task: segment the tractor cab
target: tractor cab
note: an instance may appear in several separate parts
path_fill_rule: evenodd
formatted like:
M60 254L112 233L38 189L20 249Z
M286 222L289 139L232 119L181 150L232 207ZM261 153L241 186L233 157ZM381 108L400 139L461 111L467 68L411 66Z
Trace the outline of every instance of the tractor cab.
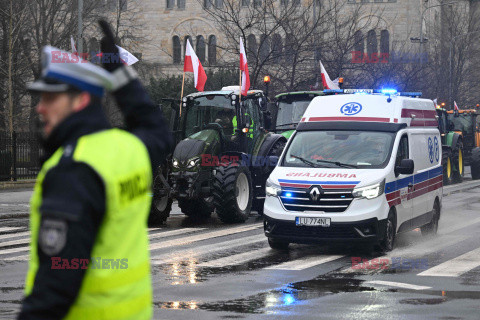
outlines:
M283 134L287 139L292 135L308 106L313 99L318 96L324 95L323 91L302 91L300 92L295 92L283 93L276 96L276 107L273 112L274 116L274 126L273 131Z
M452 110L447 111L448 115L448 119L452 124L453 130L462 136L463 145L465 152L464 156L467 163L470 163L471 150L476 147L480 147L480 134L477 121L477 116L480 114L474 109L467 109L465 110L460 110L456 112Z

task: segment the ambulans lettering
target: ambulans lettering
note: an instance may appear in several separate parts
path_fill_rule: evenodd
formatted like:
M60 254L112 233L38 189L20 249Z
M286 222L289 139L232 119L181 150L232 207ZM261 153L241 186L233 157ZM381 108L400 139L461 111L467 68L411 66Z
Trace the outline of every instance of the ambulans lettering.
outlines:
M291 172L286 174L287 177L305 177L332 178L346 178L350 179L352 178L356 178L356 174L351 174L333 173L327 174L329 173L319 173L299 172Z

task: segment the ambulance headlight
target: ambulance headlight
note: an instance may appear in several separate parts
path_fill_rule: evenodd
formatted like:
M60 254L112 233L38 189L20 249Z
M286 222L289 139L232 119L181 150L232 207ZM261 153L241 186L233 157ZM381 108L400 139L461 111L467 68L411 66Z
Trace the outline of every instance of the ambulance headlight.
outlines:
M372 185L364 187L359 188L355 188L352 193L355 198L360 198L373 199L383 194L384 193L385 185L385 178L382 182Z
M281 192L281 187L278 185L274 184L271 180L267 180L266 183L266 196L270 196L277 197Z

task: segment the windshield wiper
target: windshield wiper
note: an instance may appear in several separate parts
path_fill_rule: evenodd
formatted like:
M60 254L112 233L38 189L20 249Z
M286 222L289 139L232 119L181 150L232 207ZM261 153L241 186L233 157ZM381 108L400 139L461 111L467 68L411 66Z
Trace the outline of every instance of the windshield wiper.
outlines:
M325 163L334 164L340 167L353 168L358 168L358 166L356 165L344 163L332 161L324 160L320 160L318 159L315 161Z
M310 161L304 158L294 155L291 155L289 156L295 158L312 167L319 168L321 167L319 166L313 162Z
M299 124L297 123L287 123L285 124L281 124L276 126L279 127L288 126L291 125L295 125L295 126Z

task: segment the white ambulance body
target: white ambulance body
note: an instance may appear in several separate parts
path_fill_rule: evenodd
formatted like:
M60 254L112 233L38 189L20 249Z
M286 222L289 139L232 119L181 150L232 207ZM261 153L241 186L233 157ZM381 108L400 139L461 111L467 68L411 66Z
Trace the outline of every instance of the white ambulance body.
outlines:
M442 188L441 143L434 103L430 100L404 96L400 94L370 94L339 94L317 97L312 100L294 134L290 139L276 167L267 181L266 198L264 207L265 233L272 248L283 249L290 243L334 242L346 240L352 242L363 241L378 245L385 252L393 248L395 234L421 227L423 234L436 233L442 200Z

